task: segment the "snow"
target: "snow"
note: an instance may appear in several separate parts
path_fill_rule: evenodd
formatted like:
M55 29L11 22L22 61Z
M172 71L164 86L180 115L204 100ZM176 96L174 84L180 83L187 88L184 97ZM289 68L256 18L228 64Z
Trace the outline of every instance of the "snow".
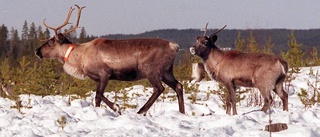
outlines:
M287 91L289 94L289 112L282 111L282 105L273 108L267 113L260 111L261 106L251 106L244 101L241 104L237 104L238 114L233 116L226 115L221 101L217 96L212 94L207 99L207 94L208 90L217 90L217 84L213 81L203 81L198 83L200 92L197 93L198 100L193 104L189 98L190 94L184 94L186 114L179 113L177 99L175 99L175 93L171 90L166 94L160 96L150 109L145 117L136 113L144 104L151 95L153 89L139 85L124 89L130 98L126 103L132 105L136 105L136 108L130 108L122 109L122 115L115 113L102 102L102 107L94 107L94 100L95 92L90 92L88 97L74 99L69 103L69 96L49 96L21 95L22 104L21 113L14 107L15 101L5 98L0 98L0 137L17 136L29 137L46 136L50 137L63 136L132 136L199 136L210 137L214 136L225 137L252 137L269 136L269 132L264 131L265 126L269 124L269 113L271 113L272 123L285 123L289 126L287 130L272 133L273 137L293 136L316 137L320 136L320 106L316 104L310 108L305 108L296 94L300 92L301 88L308 89L307 81L314 81L315 77L309 75L310 68L303 68L292 83L292 87ZM113 93L104 93L112 101L115 94ZM66 118L64 127L58 122L62 117ZM124 103L123 100L120 98L117 102L121 107ZM313 67L314 74L320 67ZM117 96L121 96L120 92Z

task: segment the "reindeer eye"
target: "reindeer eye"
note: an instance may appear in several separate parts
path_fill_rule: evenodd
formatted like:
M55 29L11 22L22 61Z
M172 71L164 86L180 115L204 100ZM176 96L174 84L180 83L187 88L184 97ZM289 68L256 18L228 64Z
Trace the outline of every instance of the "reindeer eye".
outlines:
M53 40L49 40L48 44L51 46L55 43L54 42Z
M203 42L202 40L202 44L206 45L208 42L208 40L204 40Z

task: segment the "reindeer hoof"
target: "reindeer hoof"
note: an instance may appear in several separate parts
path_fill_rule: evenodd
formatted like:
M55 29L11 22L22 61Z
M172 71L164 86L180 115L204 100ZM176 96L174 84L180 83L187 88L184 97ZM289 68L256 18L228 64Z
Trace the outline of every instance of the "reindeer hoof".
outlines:
M121 115L120 106L118 104L114 104L113 106L113 110Z
M147 112L138 111L137 113L142 115L145 116L146 116L146 114Z
M260 110L263 111L265 113L267 113L268 108L266 107L264 107Z

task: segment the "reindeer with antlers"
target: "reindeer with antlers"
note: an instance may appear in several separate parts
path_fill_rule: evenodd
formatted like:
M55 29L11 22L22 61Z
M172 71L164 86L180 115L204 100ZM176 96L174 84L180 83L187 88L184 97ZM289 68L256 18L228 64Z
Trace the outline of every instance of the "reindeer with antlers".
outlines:
M95 100L95 104L98 108L103 100L112 110L120 113L120 107L116 104L108 100L103 94L109 80L136 81L134 80L147 79L152 84L154 93L142 108L137 113L145 115L151 106L164 90L161 80L170 87L177 93L179 108L180 113L185 113L183 95L183 86L176 79L173 74L173 63L179 48L178 44L167 40L156 38L142 38L130 39L114 40L98 38L86 43L78 44L74 44L67 39L64 35L70 33L78 28L81 12L84 7L75 6L78 8L78 18L75 27L68 31L62 34L57 32L62 28L68 24L71 15L74 8L70 9L67 17L64 23L56 28L51 27L46 24L44 19L43 24L48 28L54 30L55 36L42 45L42 46L35 50L35 54L40 58L50 58L59 60L63 65L64 70L69 74L75 77L82 79L89 78L95 81L97 84Z
M195 45L190 48L190 53L198 56L202 58L205 70L210 78L221 83L227 87L228 93L226 99L226 104L227 108L226 113L230 115L231 113L231 107L235 116L237 114L236 105L236 98L235 96L236 88L240 86L249 87L254 87L259 89L261 94L264 99L264 105L262 111L266 112L270 107L271 102L272 104L272 98L270 92L272 90L280 97L283 103L283 110L288 111L288 95L283 89L283 83L285 79L288 68L288 63L284 60L276 56L258 53L243 53L236 51L223 51L216 46L215 43L218 37L217 34L225 28L226 26L214 33L209 36L210 37L206 36L206 33L208 22L203 36L198 36Z

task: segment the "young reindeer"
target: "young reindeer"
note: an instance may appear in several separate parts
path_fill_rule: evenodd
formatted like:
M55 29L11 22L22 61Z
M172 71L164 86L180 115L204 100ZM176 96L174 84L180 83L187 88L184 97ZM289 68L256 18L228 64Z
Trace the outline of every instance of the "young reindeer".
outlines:
M216 46L215 43L218 37L216 34L223 30L226 26L208 37L205 35L206 31L205 31L203 36L198 36L197 39L196 44L190 48L190 53L198 56L202 58L207 74L213 79L223 84L227 88L228 92L226 99L226 107L227 105L226 114L231 115L231 107L235 116L237 114L236 105L236 98L235 96L236 88L240 86L249 87L254 87L259 89L261 94L264 99L264 103L262 111L266 112L270 107L271 102L272 104L272 98L270 92L272 90L280 97L283 103L283 110L288 112L288 95L283 89L283 83L285 79L288 70L288 66L287 62L280 58L271 55L256 53L243 53L236 51L223 51ZM207 31L207 25L206 28Z
M173 89L177 94L180 112L185 114L183 95L183 86L175 78L173 74L173 65L175 57L179 49L178 44L167 40L156 38L149 38L113 40L98 38L86 43L78 44L74 44L67 39L64 35L73 31L78 28L81 12L84 7L75 6L78 8L78 18L75 27L63 34L56 32L68 24L71 14L74 9L70 8L67 18L63 24L56 28L51 27L46 24L44 19L43 24L48 28L54 30L55 36L42 45L42 46L35 50L35 54L40 58L50 58L59 60L63 65L64 70L69 74L75 77L82 79L89 78L93 80L97 83L95 102L96 107L100 106L101 101L105 102L111 109L121 114L118 105L108 100L103 94L109 80L113 80L132 81L146 78L153 85L153 94L143 107L137 113L145 115L146 113L155 101L164 90L161 80L163 82Z

